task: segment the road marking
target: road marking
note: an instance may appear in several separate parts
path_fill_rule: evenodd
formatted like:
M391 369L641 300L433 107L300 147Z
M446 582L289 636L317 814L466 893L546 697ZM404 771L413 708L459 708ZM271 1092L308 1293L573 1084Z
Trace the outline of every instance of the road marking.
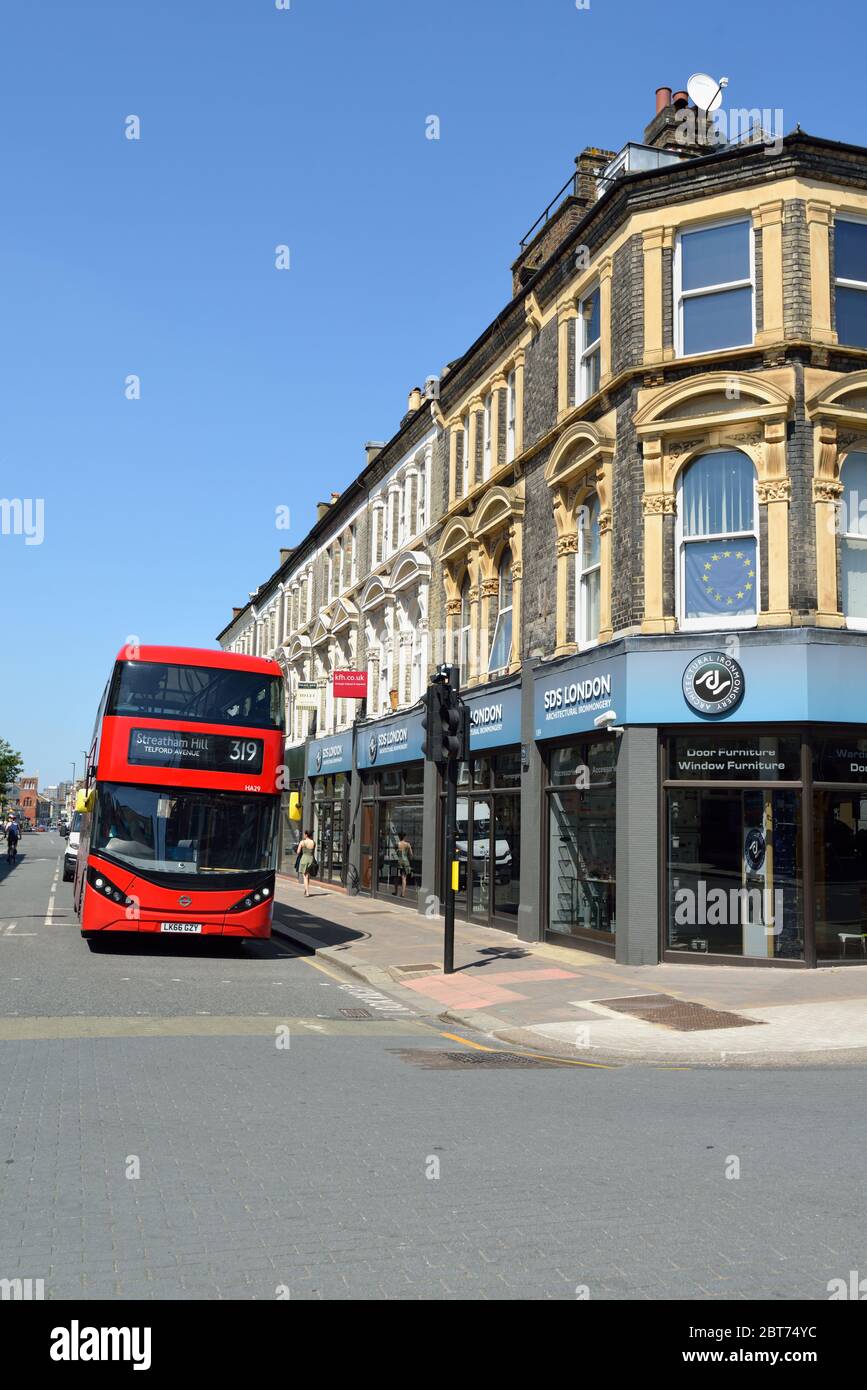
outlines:
M598 1069L617 1069L617 1064L606 1064L576 1060L535 1052L525 1051L504 1045L496 1048L482 1045L457 1035L443 1032L441 1036L464 1044L469 1047L488 1052L504 1052L510 1055L518 1055L541 1060L548 1060L569 1066Z
M322 963L312 958L300 956L296 958L301 960L306 964L320 971L339 983L345 983L342 976L329 969Z
M474 1049L489 1052L497 1051L503 1049L497 1049L474 1042L459 1035L447 1032L442 1032L441 1036L447 1039L455 1041Z
M331 1020L324 1024L316 1020L279 1015L229 1016L182 1016L161 1018L147 1015L127 1016L100 1016L22 1017L13 1014L0 1016L0 1041L157 1037L257 1037L273 1039L278 1027L298 1034L307 1029L331 1036L379 1036L397 1038L430 1032L421 1020L372 1019L368 1020Z

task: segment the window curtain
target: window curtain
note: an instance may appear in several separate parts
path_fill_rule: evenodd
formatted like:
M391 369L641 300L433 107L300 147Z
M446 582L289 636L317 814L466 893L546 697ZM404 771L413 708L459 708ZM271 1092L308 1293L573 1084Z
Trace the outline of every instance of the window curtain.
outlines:
M734 450L703 455L690 465L684 476L681 499L683 533L685 537L708 535L726 536L739 532L752 530L754 524L753 507L755 470L752 462L746 455Z

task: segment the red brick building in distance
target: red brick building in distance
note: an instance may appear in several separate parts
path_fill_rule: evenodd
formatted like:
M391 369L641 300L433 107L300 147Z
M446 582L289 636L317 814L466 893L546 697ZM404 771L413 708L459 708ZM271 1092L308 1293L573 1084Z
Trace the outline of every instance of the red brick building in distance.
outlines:
M21 777L20 782L20 806L31 827L35 827L37 820L38 794L38 777Z

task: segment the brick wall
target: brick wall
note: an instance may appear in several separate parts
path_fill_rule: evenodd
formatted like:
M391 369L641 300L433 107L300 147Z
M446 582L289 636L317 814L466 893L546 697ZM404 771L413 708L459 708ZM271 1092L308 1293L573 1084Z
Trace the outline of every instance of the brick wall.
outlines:
M639 364L643 354L643 250L641 237L635 236L629 239L614 256L611 295L611 366L614 374Z

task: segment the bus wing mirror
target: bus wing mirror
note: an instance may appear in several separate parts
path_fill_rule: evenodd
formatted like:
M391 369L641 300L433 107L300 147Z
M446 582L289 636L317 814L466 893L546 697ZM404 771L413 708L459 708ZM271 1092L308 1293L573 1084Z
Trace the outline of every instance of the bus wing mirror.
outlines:
M77 812L88 813L92 812L95 801L95 790L91 789L87 791L80 789L76 795L75 809Z

